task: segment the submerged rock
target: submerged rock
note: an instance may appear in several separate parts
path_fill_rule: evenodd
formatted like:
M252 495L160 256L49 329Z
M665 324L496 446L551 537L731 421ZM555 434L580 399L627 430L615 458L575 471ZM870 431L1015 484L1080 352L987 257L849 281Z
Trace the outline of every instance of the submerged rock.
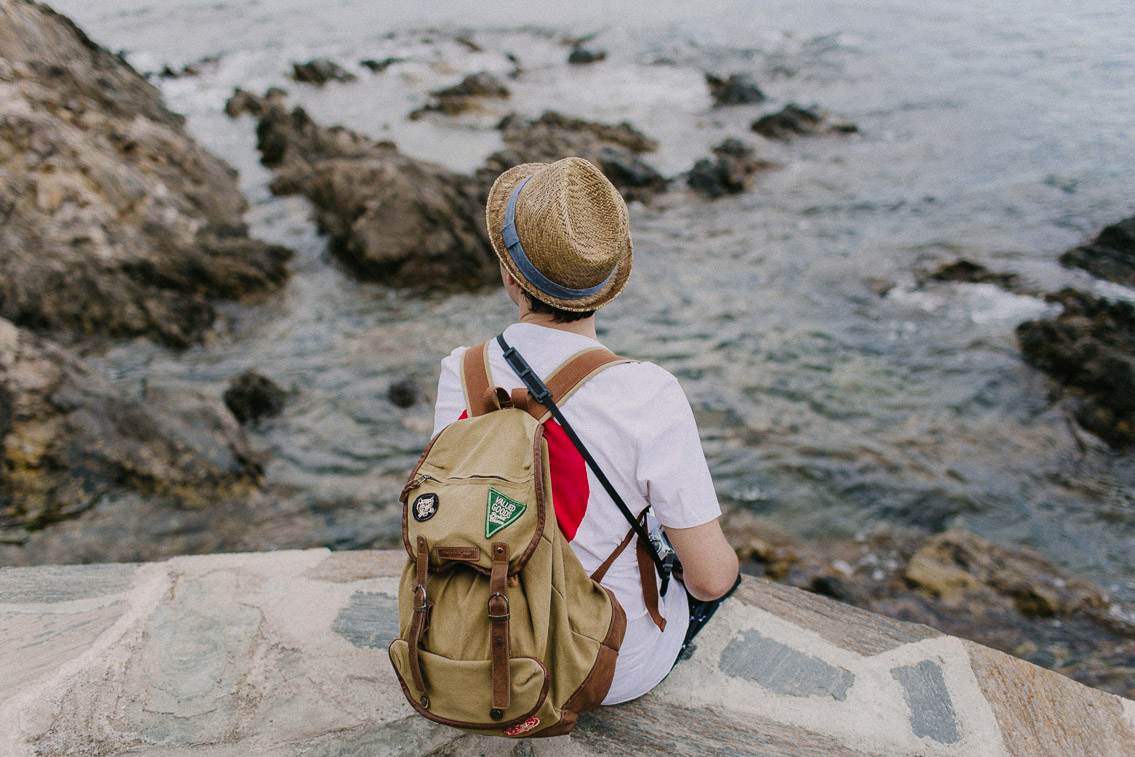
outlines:
M751 104L759 103L765 101L766 97L756 84L746 74L732 74L724 79L711 74L706 74L706 81L708 85L716 107Z
M940 282L985 283L993 284L1002 288L1011 290L1017 286L1018 278L1015 274L996 272L990 270L983 265L964 259L960 259L950 263L944 263L932 272L919 277L919 283L923 284L929 281Z
M36 528L74 516L91 507L112 490L131 489L142 494L171 498L183 505L202 505L221 497L244 495L260 485L261 464L237 423L216 398L188 386L150 386L142 399L127 396L64 350L0 318L0 430L3 434L0 473L0 528Z
M806 108L790 103L777 113L766 115L750 124L753 131L771 139L787 140L797 136L805 136L828 133L854 133L858 131L855 125L845 121L829 120L827 112L814 108Z
M415 120L428 113L435 112L450 116L479 108L483 98L506 99L511 95L509 89L494 76L486 71L466 76L458 85L431 92L436 101L410 113L410 119Z
M396 63L405 62L405 58L393 57L388 57L382 60L370 59L366 59L359 61L359 65L363 66L374 73L382 73L390 66Z
M752 187L752 175L758 171L770 167L774 164L756 158L753 149L734 138L729 138L713 149L715 160L705 159L699 160L687 175L687 184L691 188L704 194L712 199L727 194L734 194L746 191Z
M0 315L24 326L52 332L60 338L77 338L88 335L147 336L178 347L199 341L217 317L210 299L243 297L274 289L286 279L288 251L249 238L241 217L247 206L233 169L204 150L186 134L182 118L165 109L158 91L119 57L95 44L67 19L36 3L24 0L0 4L0 85L4 109L0 121L0 149L6 156L0 182L0 204L6 216L0 232Z
M1082 397L1075 415L1081 425L1115 447L1127 447L1135 443L1135 306L1125 302L1112 302L1072 289L1065 289L1050 298L1064 306L1063 312L1055 317L1028 321L1017 326L1017 338L1026 361L1060 383L1077 391Z
M669 181L638 155L657 149L657 142L626 123L614 125L571 118L549 110L536 120L527 121L514 117L506 118L500 125L505 148L488 158L486 175L493 176L517 164L528 162L552 162L566 156L582 157L596 164L628 200L643 200L665 189Z
M283 408L288 393L271 380L254 370L249 369L231 381L223 396L224 403L240 423L255 423L263 418L277 416Z
M1066 266L1082 269L1108 281L1135 288L1135 216L1104 228L1089 245L1077 247L1066 252L1060 258L1060 262Z
M333 61L323 58L311 60L305 63L293 63L293 71L291 78L298 82L309 83L321 86L330 81L347 82L356 81L358 77Z
M389 387L388 394L389 400L397 407L405 409L410 407L419 401L421 393L416 382L411 378L405 378L395 382Z
M585 65L601 61L606 59L606 52L602 50L591 50L577 46L571 50L567 59L568 63L574 65Z
M277 171L270 188L279 195L301 193L314 203L319 229L331 238L330 252L361 278L406 286L448 288L492 283L500 273L484 225L484 199L488 187L474 178L401 154L392 142L377 142L342 127L324 127L314 122L301 107L289 112L279 103L266 108L256 130L263 163Z

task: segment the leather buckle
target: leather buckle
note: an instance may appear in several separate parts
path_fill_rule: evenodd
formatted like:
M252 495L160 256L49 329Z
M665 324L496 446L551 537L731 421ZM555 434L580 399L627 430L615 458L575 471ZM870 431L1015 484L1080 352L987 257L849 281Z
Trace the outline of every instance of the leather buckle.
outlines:
M510 619L510 606L507 596L499 592L494 592L488 599L489 606L488 613L488 617L490 621L502 621ZM499 597L504 601L505 611L503 615L494 615L492 609L492 603L493 599Z
M428 612L430 606L425 588L419 584L414 589L415 601L413 605L413 611L423 613ZM417 600L417 596L419 589L421 592L421 602L419 606Z

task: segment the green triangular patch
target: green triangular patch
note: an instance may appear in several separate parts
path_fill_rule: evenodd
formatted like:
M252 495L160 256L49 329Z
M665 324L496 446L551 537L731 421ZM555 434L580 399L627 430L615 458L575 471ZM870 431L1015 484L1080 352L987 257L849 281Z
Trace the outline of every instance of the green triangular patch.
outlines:
M495 489L490 488L488 495L485 536L488 538L516 521L526 510L526 505L511 499Z

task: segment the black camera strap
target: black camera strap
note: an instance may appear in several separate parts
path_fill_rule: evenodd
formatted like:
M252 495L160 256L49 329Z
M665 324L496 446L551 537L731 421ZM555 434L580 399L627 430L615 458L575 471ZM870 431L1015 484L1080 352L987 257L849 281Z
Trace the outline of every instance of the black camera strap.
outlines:
M660 596L666 595L675 557L671 554L663 561L644 527L632 513L553 400L550 392L542 380L531 368L521 354L507 343L502 333L495 338L504 351L504 358L520 378L532 395L533 400L547 408L580 453L608 494L616 504L635 532L654 564L661 580Z

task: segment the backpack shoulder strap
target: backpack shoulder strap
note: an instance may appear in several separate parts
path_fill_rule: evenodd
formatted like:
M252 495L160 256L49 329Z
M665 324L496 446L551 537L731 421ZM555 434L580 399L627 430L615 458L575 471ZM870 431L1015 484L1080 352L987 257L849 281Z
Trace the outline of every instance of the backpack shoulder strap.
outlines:
M582 350L569 357L546 378L545 383L551 395L552 401L558 405L564 403L585 382L603 370L614 365L633 362L632 360L618 356L603 347L594 347ZM550 417L551 411L539 404L531 402L528 407L528 412L542 422Z
M474 417L480 415L484 412L482 399L492 384L491 376L487 355L488 341L467 349L461 359L461 369L462 381L466 410L469 417Z

